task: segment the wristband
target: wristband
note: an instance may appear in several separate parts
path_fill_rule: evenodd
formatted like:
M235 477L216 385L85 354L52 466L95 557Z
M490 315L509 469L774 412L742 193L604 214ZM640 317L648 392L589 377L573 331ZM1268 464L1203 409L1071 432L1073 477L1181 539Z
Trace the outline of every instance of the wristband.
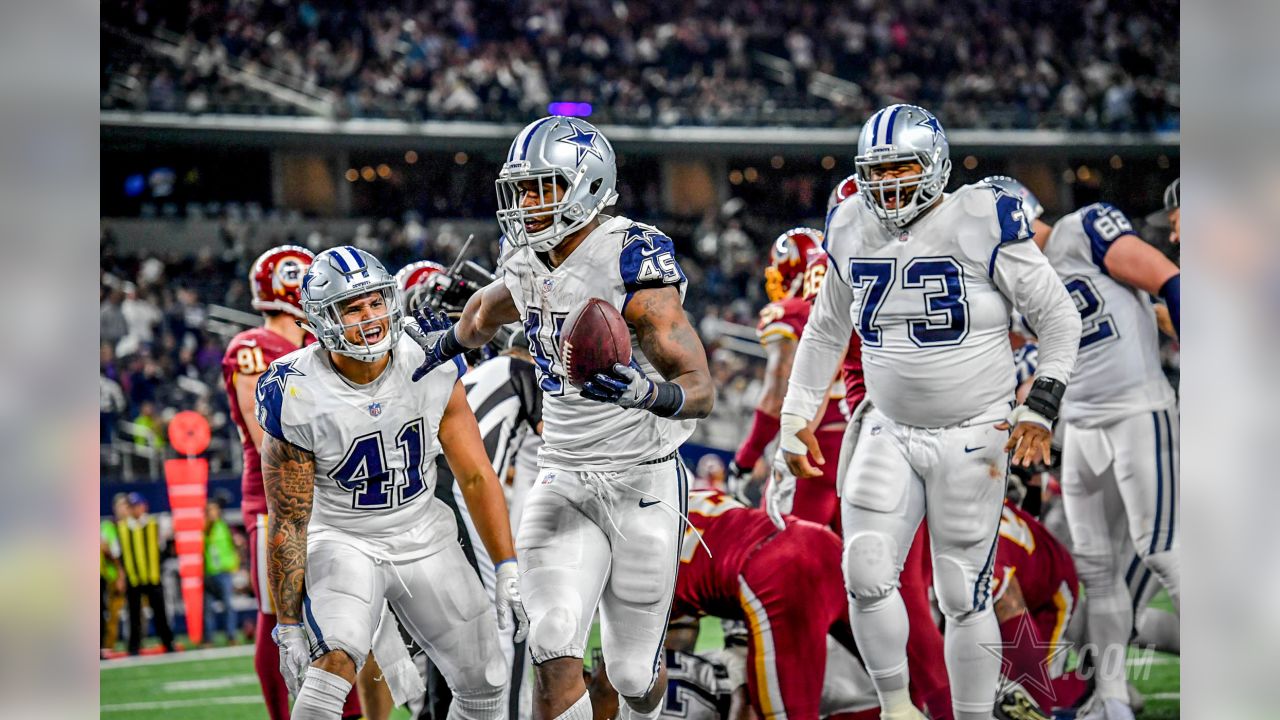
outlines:
M646 409L660 417L669 418L679 413L683 407L685 399L684 389L678 384L670 382L656 383L652 401Z
M511 563L515 563L517 559L515 556L496 562L494 565L495 570L506 564Z
M462 344L456 335L456 326L451 326L447 331L441 341L440 349L443 357L447 359L460 355L466 352L469 348Z
M806 428L808 422L801 416L784 412L780 418L779 447L785 452L797 455L807 455L807 448L802 440L798 439L798 433Z
M1066 387L1065 383L1049 377L1038 377L1033 383L1024 403L1026 408L1042 416L1051 423L1056 422L1062 398L1065 392Z

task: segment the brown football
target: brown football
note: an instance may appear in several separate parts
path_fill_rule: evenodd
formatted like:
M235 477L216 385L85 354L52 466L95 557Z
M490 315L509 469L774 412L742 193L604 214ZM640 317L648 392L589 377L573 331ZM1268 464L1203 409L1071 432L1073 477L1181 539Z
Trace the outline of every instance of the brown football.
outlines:
M615 307L603 299L589 298L568 316L562 329L561 354L570 383L580 389L594 373L610 369L615 363L627 365L632 359L630 334L626 321Z

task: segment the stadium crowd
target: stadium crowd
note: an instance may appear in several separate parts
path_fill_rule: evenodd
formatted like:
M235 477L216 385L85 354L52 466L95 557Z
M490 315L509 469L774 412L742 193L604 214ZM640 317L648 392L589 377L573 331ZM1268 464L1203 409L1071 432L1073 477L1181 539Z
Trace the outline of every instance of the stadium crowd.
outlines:
M191 255L122 252L110 222L102 227L100 293L100 416L101 470L104 478L154 479L165 456L167 420L178 411L192 408L210 420L214 437L208 456L214 473L238 470L240 444L229 418L219 367L227 339L237 330L210 318L211 305L251 313L247 276L253 260L268 246L296 243L318 251L340 244L352 244L385 259L392 272L417 259L453 260L465 239L446 227L434 235L410 213L401 223L387 219L358 226L350 236L315 231L302 235L268 229L270 224L227 220L221 225L221 247L204 248ZM758 260L770 237L748 235L739 221L708 217L696 226L681 263L691 279L688 307L714 360L712 370L719 387L728 389L716 415L725 419L723 446L732 445L733 419L749 412L759 386L763 364L754 357L721 348L721 320L747 329L754 326L756 309L765 302ZM472 245L483 264L493 268L495 241ZM706 423L707 441L715 441L718 422Z
M874 108L906 97L936 110L951 128L1049 128L1127 130L1175 129L1179 121L1177 4L1154 0L1095 0L1082 4L971 0L867 0L793 3L785 0L666 3L584 0L417 0L389 5L368 0L281 2L117 0L103 4L102 108L161 111L282 113L298 111L227 79L221 68L236 67L332 101L338 116L522 122L554 101L591 102L595 122L647 125L857 125ZM172 41L164 56L139 50L141 37ZM833 77L845 82L812 84Z

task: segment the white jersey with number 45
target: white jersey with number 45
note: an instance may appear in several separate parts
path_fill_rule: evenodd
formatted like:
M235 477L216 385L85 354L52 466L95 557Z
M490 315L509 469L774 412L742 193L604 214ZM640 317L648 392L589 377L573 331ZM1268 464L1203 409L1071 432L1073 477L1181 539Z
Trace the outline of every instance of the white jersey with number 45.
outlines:
M1159 352L1158 327L1150 297L1143 291L1111 279L1103 260L1115 239L1134 232L1132 224L1121 211L1106 203L1095 203L1065 216L1055 224L1044 251L1075 302L1083 323L1077 366L1064 396L1061 418L1076 424L1093 427L1133 415L1168 407L1174 400L1174 393L1163 372Z
M278 359L258 380L255 415L266 433L314 454L316 468L312 511L307 541L332 540L348 544L373 557L391 560L408 560L430 555L456 542L457 530L452 511L435 497L436 457L441 451L438 435L440 421L463 367L460 358L437 368L415 384L410 375L424 360L424 353L407 334L402 334L381 377L366 386L356 386L338 374L319 342Z
M692 433L694 421L662 418L644 410L626 408L585 398L569 383L561 354L561 336L566 319L580 304L591 298L602 298L623 312L636 291L670 286L676 288L683 300L687 281L675 257L671 239L655 228L621 217L601 216L603 222L555 269L530 249L506 248L502 263L502 277L520 313L540 375L540 384L544 394L544 444L540 452L540 466L571 470L617 471L670 454ZM633 330L631 340L633 361L655 382L662 378L645 356Z
M1064 381L1070 376L1075 353L1074 308L1056 275L1033 243L1021 199L989 184L974 184L944 196L933 209L900 231L890 232L862 202L846 202L836 207L827 221L826 247L832 262L799 349L784 412L808 417L814 387L825 389L831 375L821 376L828 362L811 362L809 352L819 342L841 351L851 323L860 335L868 399L889 418L906 425L935 428L952 425L995 411L1008 412L1015 390L1014 366L1008 337L1010 308L1014 306L1039 326L1058 328L1049 348L1042 341L1040 374Z

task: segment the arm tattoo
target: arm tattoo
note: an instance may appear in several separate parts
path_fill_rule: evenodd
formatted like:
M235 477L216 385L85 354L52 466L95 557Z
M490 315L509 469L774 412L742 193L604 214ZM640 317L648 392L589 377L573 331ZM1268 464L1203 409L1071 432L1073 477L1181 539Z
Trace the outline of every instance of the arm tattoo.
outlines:
M705 417L711 410L714 403L714 392L706 362L706 352L696 332L689 324L680 306L671 307L672 294L659 291L646 291L640 298L640 311L633 324L645 355L666 380L680 384L685 392L685 406L676 417L685 418Z
M300 619L307 552L307 527L312 509L315 468L314 456L295 446L266 434L262 446L262 470L269 511L267 532L268 552L268 580L277 614L282 622L296 622Z

